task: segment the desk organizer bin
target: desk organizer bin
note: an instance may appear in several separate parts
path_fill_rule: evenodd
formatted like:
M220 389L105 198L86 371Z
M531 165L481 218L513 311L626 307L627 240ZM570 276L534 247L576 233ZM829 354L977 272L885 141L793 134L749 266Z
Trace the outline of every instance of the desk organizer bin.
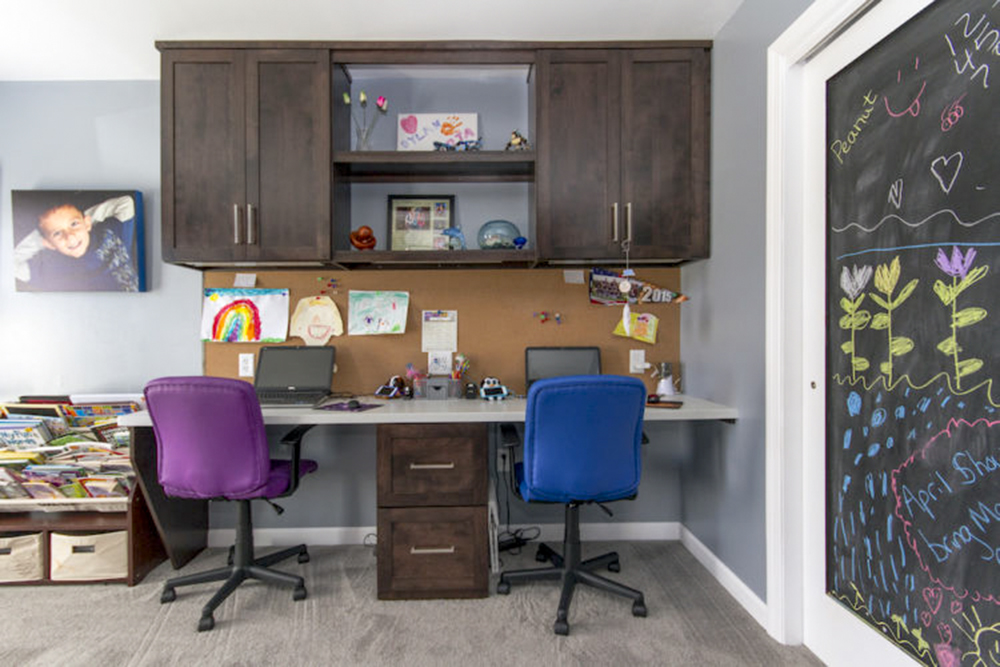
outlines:
M43 579L44 574L44 562L43 533L30 533L26 534L0 536L0 583L32 581Z
M451 398L461 398L462 386L461 381L449 378L441 377L438 378L433 377L429 378L422 378L415 381L414 386L414 394L415 398L420 398L436 400L441 400Z
M80 581L125 578L128 573L128 530L86 534L69 534L52 532L50 536L50 579L54 581Z

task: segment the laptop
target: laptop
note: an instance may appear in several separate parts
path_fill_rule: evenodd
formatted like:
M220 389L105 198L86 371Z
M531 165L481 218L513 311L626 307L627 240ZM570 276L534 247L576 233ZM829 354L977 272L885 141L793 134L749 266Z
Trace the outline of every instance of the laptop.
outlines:
M530 389L533 382L540 379L574 375L597 375L601 374L600 348L595 346L585 346L583 347L526 347L525 352L525 367L526 389Z
M333 377L335 358L335 346L264 346L259 351L254 387L262 407L310 407L329 397Z

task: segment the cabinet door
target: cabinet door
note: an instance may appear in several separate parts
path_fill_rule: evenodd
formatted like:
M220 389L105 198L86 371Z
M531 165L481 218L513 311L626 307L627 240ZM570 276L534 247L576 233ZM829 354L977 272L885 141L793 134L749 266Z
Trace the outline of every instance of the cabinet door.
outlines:
M245 200L245 163L244 56L239 50L169 50L162 54L161 91L163 217L162 224L162 253L165 261L223 261L244 259L246 247L241 239Z
M551 50L539 54L538 108L537 223L536 233L540 257L547 259L563 259L617 257L621 248L613 239L613 205L619 201L620 88L617 52L608 50Z
M246 172L247 258L253 260L321 260L331 258L331 224L330 59L328 49L248 51L247 56L247 133Z
M708 106L708 56L705 50L695 49L625 50L622 65L622 106L621 183L624 235L630 238L630 257L638 259L706 257L708 253Z

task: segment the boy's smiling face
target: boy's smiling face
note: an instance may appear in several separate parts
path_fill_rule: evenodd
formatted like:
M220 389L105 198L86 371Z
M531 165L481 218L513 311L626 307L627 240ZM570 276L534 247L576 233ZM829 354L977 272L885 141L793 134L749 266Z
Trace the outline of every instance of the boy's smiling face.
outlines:
M49 211L40 219L39 226L46 247L73 258L81 258L89 248L90 232L92 224L90 217L83 214L76 207L69 205L64 205Z

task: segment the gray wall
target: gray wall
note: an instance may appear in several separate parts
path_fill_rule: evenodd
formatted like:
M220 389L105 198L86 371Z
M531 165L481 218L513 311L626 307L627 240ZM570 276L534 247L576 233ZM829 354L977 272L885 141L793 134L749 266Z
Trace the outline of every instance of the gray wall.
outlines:
M201 361L198 331L200 312L200 277L195 271L164 265L155 259L160 255L159 83L129 82L0 83L0 400L31 393L76 393L136 391L152 376L201 372ZM144 192L147 266L148 293L16 293L12 269L13 236L10 191L20 189L135 189Z
M163 264L160 258L159 83L145 82L38 82L0 83L0 346L0 401L28 393L138 392L154 376L202 373L202 345L199 339L202 276L196 271ZM16 293L11 266L13 243L10 190L11 189L136 189L144 192L149 292L138 294L94 293ZM373 526L375 522L375 444L373 427L324 427L315 429L306 438L307 455L320 461L320 472L309 478L295 496L281 501L288 511L280 518L262 506L254 520L258 526ZM681 520L678 463L684 450L677 425L655 424L646 429L655 444L646 448L643 488L637 501L615 505L616 521L675 522ZM509 502L512 523L557 523L563 518L558 507L526 507L516 499ZM222 506L213 510L213 527L231 525L231 511ZM583 521L607 521L599 510L587 508ZM524 206L523 185L508 195Z
M736 425L704 424L691 427L694 455L683 471L682 520L684 525L762 599L766 599L765 474L765 317L765 187L766 49L810 5L812 0L747 0L714 39L712 97L712 259L683 267L682 284L691 301L684 305L681 336L685 391L739 408L740 417Z

